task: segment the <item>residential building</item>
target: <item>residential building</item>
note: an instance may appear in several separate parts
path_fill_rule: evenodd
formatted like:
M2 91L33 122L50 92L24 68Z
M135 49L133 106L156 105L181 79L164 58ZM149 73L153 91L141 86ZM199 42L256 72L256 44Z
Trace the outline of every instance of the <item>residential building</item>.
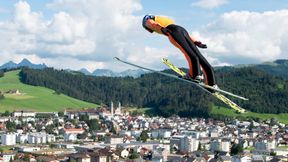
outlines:
M69 155L69 161L72 162L70 161L83 162L91 162L91 157L87 154L80 153L77 153Z
M1 141L2 145L15 145L16 143L16 134L14 133L4 133L6 134L2 134L1 137Z
M184 152L190 152L197 151L199 146L199 140L195 138L193 138L190 136L172 136L174 137L170 140L171 146L176 147L178 147L179 151Z
M16 152L12 151L2 151L4 152L0 152L0 157L2 157L3 161L4 162L10 162L12 159L13 161L16 154Z
M123 137L112 135L111 136L107 136L105 140L105 143L110 144L119 144L123 143Z
M77 140L77 136L78 134L82 134L86 131L82 128L71 128L67 129L64 129L64 141L75 141Z
M35 119L36 113L37 112L31 111L14 111L12 114L13 117L34 117Z

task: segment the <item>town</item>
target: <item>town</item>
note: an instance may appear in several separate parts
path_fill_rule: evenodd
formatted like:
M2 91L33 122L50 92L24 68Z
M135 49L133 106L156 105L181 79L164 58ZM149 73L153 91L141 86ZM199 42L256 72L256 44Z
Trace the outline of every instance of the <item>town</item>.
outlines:
M62 161L79 162L106 162L143 161L162 162L166 161L175 162L214 162L218 161L225 162L241 162L288 161L288 125L280 123L275 119L263 121L246 120L242 121L235 119L231 120L219 121L211 119L195 118L188 119L175 116L167 118L155 116L151 117L141 114L135 114L124 111L120 103L116 103L115 107L112 101L109 106L104 106L93 109L85 109L79 110L67 109L63 112L50 112L18 111L2 113L0 119L0 162L18 162L25 161L58 162Z

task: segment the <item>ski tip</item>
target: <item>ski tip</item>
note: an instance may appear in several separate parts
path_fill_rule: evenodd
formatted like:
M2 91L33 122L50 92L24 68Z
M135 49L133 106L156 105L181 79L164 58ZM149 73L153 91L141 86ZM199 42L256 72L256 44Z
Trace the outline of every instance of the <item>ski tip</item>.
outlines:
M112 58L118 61L121 60L117 57Z
M249 99L244 97L239 98L246 101L249 101Z

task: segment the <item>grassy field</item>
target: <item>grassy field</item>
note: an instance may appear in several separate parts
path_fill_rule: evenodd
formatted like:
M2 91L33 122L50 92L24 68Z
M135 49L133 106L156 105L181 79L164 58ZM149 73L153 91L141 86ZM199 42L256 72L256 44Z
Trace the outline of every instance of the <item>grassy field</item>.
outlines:
M235 111L231 109L222 107L214 106L211 112L213 114L218 114L233 117L241 116L244 117L248 117L259 118L263 120L274 118L277 118L279 122L286 124L288 124L288 113L282 114L270 114L249 112L241 114L235 113Z
M10 149L14 147L12 146L0 146L0 151L5 151Z
M0 90L5 92L9 90L15 89L19 90L21 94L4 94L5 98L0 100L0 112L3 112L7 110L11 112L14 110L28 110L44 112L51 111L59 111L63 110L67 108L76 109L89 108L93 108L98 107L98 105L86 102L72 98L62 94L59 95L54 93L56 91L46 88L37 86L33 86L21 83L18 75L21 70L16 70L18 71L13 71L5 73L5 76L0 78Z

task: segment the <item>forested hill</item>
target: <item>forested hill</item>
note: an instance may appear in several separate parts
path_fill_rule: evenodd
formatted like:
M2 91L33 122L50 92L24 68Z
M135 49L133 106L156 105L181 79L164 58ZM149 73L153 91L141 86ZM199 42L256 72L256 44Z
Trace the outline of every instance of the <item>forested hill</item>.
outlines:
M136 79L129 77L124 78L106 77L94 77L78 74L74 74L64 71L55 70L51 68L47 68L43 70L27 69L23 69L20 74L22 82L28 84L47 87L76 98L87 101L97 103L110 103L111 100L116 101L121 101L123 105L143 107L152 107L160 114L165 116L176 114L183 116L208 116L213 105L221 105L222 103L203 91L196 88L187 83L155 74L146 74ZM249 98L249 101L242 101L232 98L244 108L255 112L278 113L288 112L288 81L283 78L272 75L258 68L252 67L239 68L227 67L217 69L216 73L219 86L226 90Z

